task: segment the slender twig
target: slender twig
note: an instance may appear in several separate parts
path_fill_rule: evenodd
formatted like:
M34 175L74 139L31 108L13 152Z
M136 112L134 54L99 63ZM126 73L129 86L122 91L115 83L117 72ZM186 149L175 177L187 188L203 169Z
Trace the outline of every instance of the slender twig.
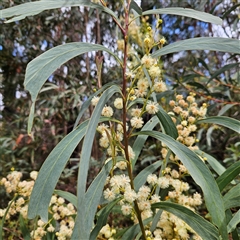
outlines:
M125 25L124 30L121 28L124 38L124 50L123 67L122 71L123 79L122 87L123 101L123 117L122 115L123 125L124 145L125 157L128 163L127 166L128 173L130 180L131 188L134 189L133 179L132 166L131 161L129 155L128 149L129 141L128 143L129 137L127 131L127 80L126 72L127 64L127 58L128 54L127 50L128 38L129 15L129 11L130 1L129 1L125 9ZM146 236L144 227L143 222L141 216L141 212L138 206L138 204L136 200L134 202L135 207L135 211L138 219L142 234L143 239L146 240Z

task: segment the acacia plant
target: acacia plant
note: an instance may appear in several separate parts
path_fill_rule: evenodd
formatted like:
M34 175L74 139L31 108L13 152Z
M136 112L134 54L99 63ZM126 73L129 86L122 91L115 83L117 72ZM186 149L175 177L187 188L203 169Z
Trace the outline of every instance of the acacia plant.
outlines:
M228 239L229 234L238 239L236 227L239 222L239 211L232 215L230 208L239 206L235 198L239 195L239 184L223 196L223 190L240 172L239 161L224 172L216 179L203 160L209 160L209 164L213 167L219 166L216 160L198 149L196 135L197 128L202 124L214 123L227 127L238 133L240 132L240 121L223 116L207 117L207 103L199 105L192 93L187 96L176 94L169 104L171 111L166 112L161 105L161 93L165 92L169 86L164 82L162 56L171 53L187 50L202 50L219 51L240 54L239 40L222 38L200 37L181 41L165 46L166 41L163 35L157 41L154 34L161 28L162 20L158 17L155 31L143 19L147 15L170 14L193 18L215 24L221 24L221 19L210 14L185 8L166 8L150 10L143 12L134 0L122 1L123 11L121 20L107 5L103 0L91 2L84 0L41 0L27 3L0 11L1 16L9 22L17 21L45 10L66 7L83 6L108 15L112 19L119 31L118 47L122 54L118 54L101 45L84 42L67 43L50 49L33 60L28 64L24 81L25 89L31 94L32 104L28 124L28 131L30 135L34 119L34 112L38 94L44 84L57 68L76 56L93 51L105 51L114 57L123 74L120 83L110 82L102 86L101 72L102 64L100 57L96 61L99 87L82 105L72 131L61 140L46 159L39 172L33 188L28 206L28 218L32 219L41 216L40 227L49 222L49 208L56 199L53 195L55 187L66 164L77 145L82 141L82 149L78 168L77 197L67 192L56 191L59 195L64 197L76 207L76 214L71 212L74 217L74 226L71 233L71 239L191 239ZM87 180L92 148L96 130L100 135L99 144L106 152L106 158L99 173L87 189ZM156 139L161 145L161 157L142 171L136 172L135 167L144 146L150 139ZM107 217L116 210L132 223L125 228L110 225ZM189 191L190 187L185 178L188 174L200 188L203 194ZM197 208L204 202L208 212L208 220L197 213ZM91 116L85 121L80 120L91 104L95 107ZM33 239L44 238L37 230L30 235ZM2 184L9 181L5 179ZM143 20L140 28L140 20Z

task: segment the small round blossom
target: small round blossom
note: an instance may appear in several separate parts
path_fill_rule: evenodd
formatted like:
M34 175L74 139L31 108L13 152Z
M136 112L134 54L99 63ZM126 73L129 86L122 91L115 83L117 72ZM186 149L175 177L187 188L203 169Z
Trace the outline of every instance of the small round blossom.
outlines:
M189 116L188 118L188 122L192 124L196 121L196 118L192 116Z
M146 55L145 54L141 60L141 63L147 68L149 68L153 65L155 64L155 59L154 59L150 56Z
M146 111L150 114L154 114L158 112L159 108L157 103L149 101L146 106Z
M207 108L205 107L201 107L198 113L199 116L204 117L205 116L207 112Z
M131 111L131 116L136 117L140 117L141 115L142 109L140 108L132 108Z
M106 117L111 117L113 114L113 109L109 106L105 106L102 110L102 115Z
M179 178L179 174L175 169L171 171L171 176L174 178Z
M123 107L123 99L121 98L116 98L114 102L114 104L115 108L120 109L124 108Z
M192 96L188 96L187 99L187 101L191 103L195 102L195 98Z
M103 123L104 124L100 124L97 128L97 131L103 134L103 132L105 132L108 128L109 130L109 126Z
M176 100L179 101L183 99L183 95L179 95L181 94L177 95L176 96Z
M131 96L130 99L132 101L136 99L136 97L143 97L147 95L147 91L145 89L141 88L139 89L135 89L135 95L137 96Z
M127 167L127 163L124 161L120 161L116 163L116 167L122 170L125 170Z
M146 79L140 79L139 81L138 79L137 85L138 89L140 89L144 91L146 91L149 86L148 80Z
M138 129L138 128L142 128L142 127L144 123L143 119L140 117L134 117L129 121L131 122L131 126Z
M138 199L143 200L147 199L151 191L151 189L147 186L144 186L140 187L140 188L138 192Z
M155 185L157 182L157 175L155 174L150 174L149 176L148 174L147 181L148 183L152 185Z
M106 137L101 137L99 140L99 145L104 148L108 148L109 144L109 139Z
M138 202L139 209L141 210L141 211L150 209L151 207L151 205L149 201L145 200L146 201L142 201Z
M178 114L180 114L183 110L181 107L177 106L176 105L173 109L174 112Z
M132 210L132 206L129 204L125 204L121 206L121 210L123 214L123 215L127 215L131 214Z
M136 200L137 196L136 192L132 189L130 188L128 188L124 193L124 198L127 202L131 203Z
M104 190L103 194L104 198L110 201L114 200L116 197L115 193L111 190L108 188L105 190Z
M167 87L165 83L161 81L157 81L159 82L155 82L153 86L154 91L157 92L165 92L167 89Z
M30 174L30 178L33 178L31 179L36 180L38 173L37 171L32 171Z
M123 51L124 49L124 40L122 39L120 40L118 40L117 43L118 50Z
M184 120L180 123L184 126L187 126L188 122L185 120Z
M164 45L166 43L166 39L163 37L162 37L159 42L160 44Z
M57 201L60 205L64 203L65 202L64 198L60 197L59 197Z
M22 197L20 197L16 202L16 206L20 206L24 204L25 202L24 198Z
M48 232L54 232L55 229L51 223L47 229Z
M159 187L164 189L169 187L169 179L165 177L160 177L157 182L157 183L159 186Z
M94 96L91 101L91 104L94 106L96 106L99 101L100 98L95 96Z
M198 193L194 193L193 197L194 201L194 205L196 205L197 206L202 204L202 198L200 194Z
M158 194L153 194L155 195L152 195L150 200L151 204L155 203L160 202L160 196L156 195Z
M150 44L151 40L149 37L146 37L144 40L144 44L146 44L148 46Z
M188 146L192 146L195 142L195 138L191 136L187 136L189 137L184 138L184 143Z
M133 160L135 158L135 154L131 146L128 146L128 154L130 159ZM125 154L124 155L125 157Z
M160 76L161 72L160 68L157 66L151 66L148 71L151 77L154 79Z
M170 100L169 103L170 106L173 107L175 106L175 101L174 100Z
M143 220L148 218L151 217L152 217L153 213L151 209L146 209L148 210L145 210L141 212L141 216Z

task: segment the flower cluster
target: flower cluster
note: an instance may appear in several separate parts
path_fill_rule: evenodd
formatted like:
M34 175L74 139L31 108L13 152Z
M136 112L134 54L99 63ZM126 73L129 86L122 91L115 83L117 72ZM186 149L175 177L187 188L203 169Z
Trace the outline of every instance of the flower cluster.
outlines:
M199 108L198 103L197 103L193 93L190 93L185 100L183 95L176 95L176 101L172 100L168 103L171 108L173 110L169 112L169 114L176 125L176 127L178 131L178 136L177 140L188 147L189 149L194 150L198 149L198 145L194 145L198 142L197 136L196 138L197 132L197 128L196 124L195 124L197 120L205 117L207 111L207 107L205 103L203 103ZM162 150L161 151L164 159L167 155L167 149L163 146ZM175 156L171 155L170 158L173 162L178 160L177 156Z
M74 216L76 215L76 211L74 207L71 203L65 203L64 199L55 195L52 196L51 201L49 207L49 214L50 218L48 222L46 223L41 220L37 221L36 226L32 220L27 220L27 216L28 206L30 195L38 173L35 171L31 171L30 176L31 180L27 181L21 181L22 174L21 172L13 171L0 181L0 185L3 185L5 189L8 194L10 193L14 194L14 198L8 205L9 209L0 209L0 219L5 216L5 224L10 226L11 225L13 229L17 228L18 221L15 221L17 215L21 215L25 221L27 226L29 230L33 230L29 233L33 239L42 239L48 234L56 235L58 240L65 240L70 239L74 225ZM17 226L13 227L14 223ZM9 230L9 235L11 232L9 228Z
M123 174L121 175L115 175L107 179L106 184L106 188L103 194L105 199L109 201L109 202L119 198L119 203L123 216L130 216L134 223L138 222L134 205L134 203L137 203L139 209L143 220L153 216L154 212L151 208L151 204L160 202L160 196L154 192L159 187L160 191L164 189L168 189L168 193L167 198L173 202L177 203L195 211L195 208L202 204L202 199L200 194L196 192L191 196L188 192L190 187L189 184L183 181L179 180L180 173L167 167L166 171L166 175L159 177L155 174L151 174L146 177L147 185L142 186L136 191L131 188L129 177ZM196 239L200 239L186 223L173 215L164 211L161 216L157 224L157 228L153 233L149 233L150 239L189 239L189 233ZM108 239L113 236L110 234ZM109 225L106 226L110 229Z

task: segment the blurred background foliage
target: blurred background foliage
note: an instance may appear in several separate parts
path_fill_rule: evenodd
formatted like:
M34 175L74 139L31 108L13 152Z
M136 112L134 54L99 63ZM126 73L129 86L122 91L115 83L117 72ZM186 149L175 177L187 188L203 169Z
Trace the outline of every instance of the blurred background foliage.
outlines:
M74 58L56 71L47 81L38 98L33 131L31 136L27 136L27 122L30 106L30 95L24 91L23 81L27 63L45 51L55 46L73 41L99 43L117 52L116 42L119 36L115 26L111 19L104 14L84 8L75 7L71 9L65 8L56 10L46 11L33 17L29 17L21 21L7 24L0 20L0 92L1 100L0 163L0 177L6 176L9 171L14 168L27 176L31 170L38 170L45 159L53 148L73 127L81 105L97 86L96 57L104 56L102 76L103 83L121 80L121 73L117 67L115 61L106 53L87 54ZM223 115L240 119L240 76L239 55L224 53L204 51L187 51L174 54L165 55L163 59L165 72L164 77L171 90L162 96L162 104L168 109L167 102L174 92L185 94L189 92L194 92L200 101L205 101L208 105L208 115ZM145 10L164 7L183 7L208 12L223 18L223 26L216 26L198 21L193 19L169 15L162 15L163 22L161 34L166 38L168 44L180 40L201 36L219 36L240 39L240 15L239 8L240 4L233 0L150 0L141 0L141 7ZM201 149L211 154L226 167L239 160L240 137L229 129L206 125L203 125L199 133L199 144ZM74 152L62 177L59 187L75 193L75 172L76 164L79 159L81 145ZM97 140L93 149L91 174L95 175L98 170L99 161L103 153L99 152ZM110 0L106 3L115 13L120 14L122 5L118 1ZM29 1L3 0L1 8L5 8ZM146 20L153 28L156 23L156 19L154 15ZM156 147L152 142L146 149L146 155ZM6 202L1 195L0 209ZM143 152L144 165L153 159L146 159Z

